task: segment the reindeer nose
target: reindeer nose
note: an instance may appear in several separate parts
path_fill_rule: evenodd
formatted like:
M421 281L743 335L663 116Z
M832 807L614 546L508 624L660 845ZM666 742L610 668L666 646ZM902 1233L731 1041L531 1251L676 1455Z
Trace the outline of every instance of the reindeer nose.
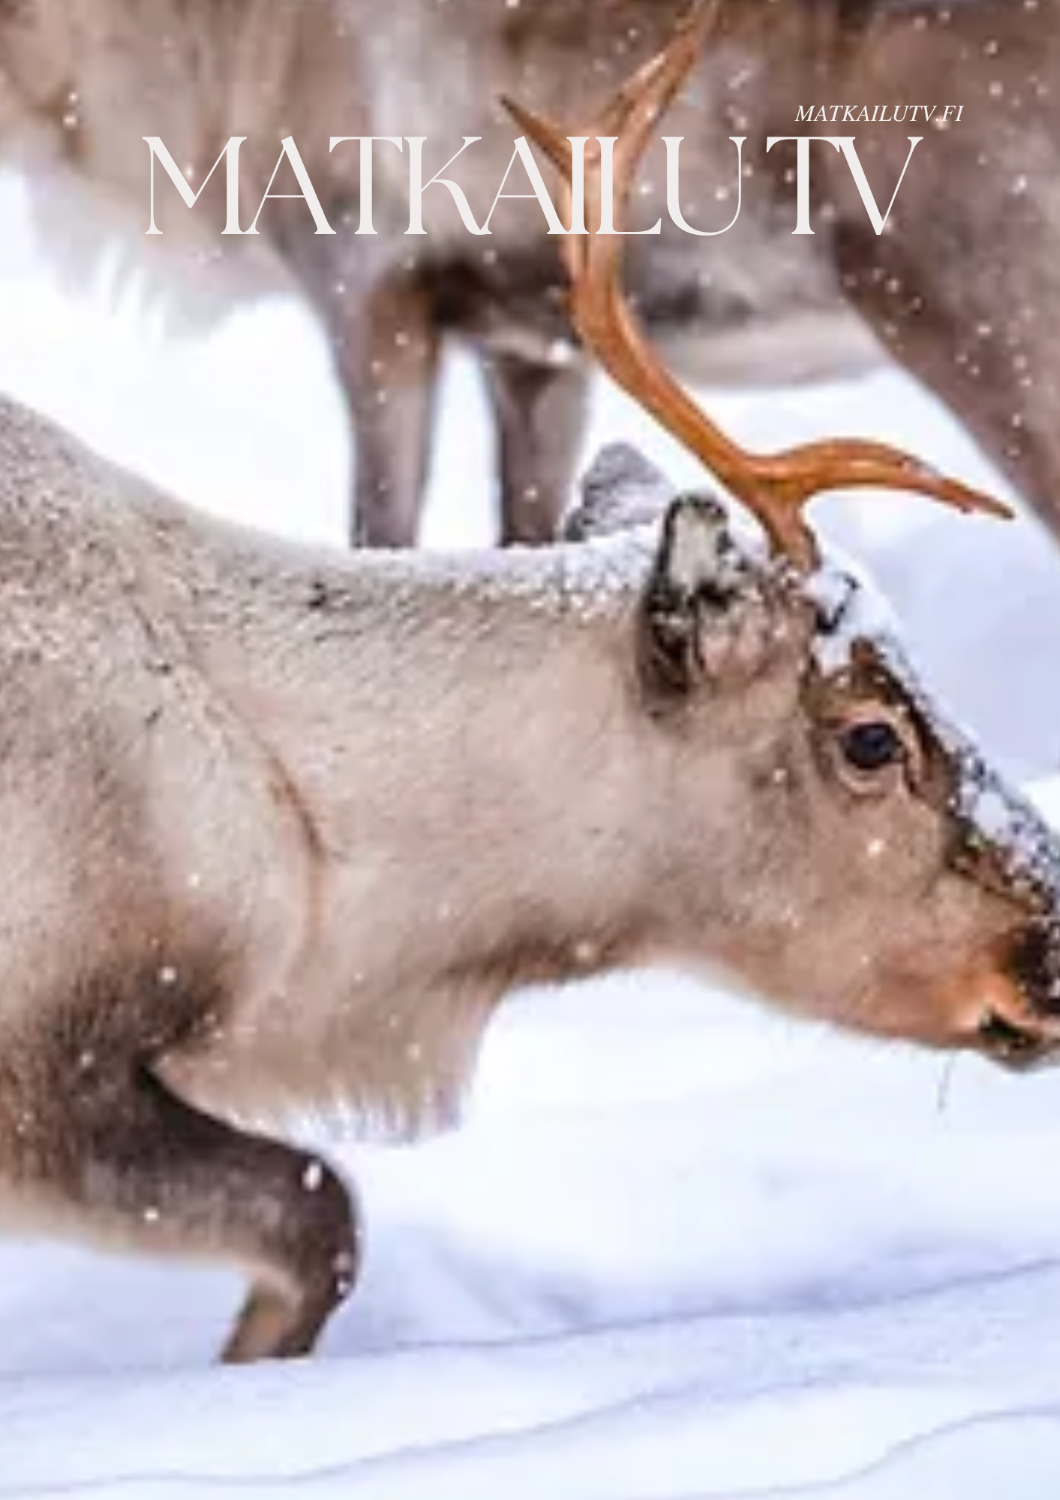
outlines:
M1047 922L1037 922L1023 931L1011 949L1007 965L1011 991L996 990L978 1023L978 1045L987 1056L1011 1069L1027 1070L1060 1060L1060 929Z
M1016 942L1010 958L1010 971L1033 1013L1044 1017L1060 1019L1060 927L1049 921L1039 921L1026 928Z

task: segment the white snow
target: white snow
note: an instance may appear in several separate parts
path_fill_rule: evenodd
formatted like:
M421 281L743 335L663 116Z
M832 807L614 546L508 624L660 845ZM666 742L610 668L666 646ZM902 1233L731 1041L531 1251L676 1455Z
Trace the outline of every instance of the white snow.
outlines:
M1060 1119L1060 1076L1009 1077L971 1059L953 1063L788 1024L749 1002L670 975L629 977L518 997L491 1032L464 1129L415 1149L380 1149L323 1137L313 1143L356 1174L369 1223L366 1276L313 1361L236 1371L210 1365L240 1289L233 1274L100 1256L62 1244L0 1241L0 1497L365 1497L380 1500L700 1500L710 1497L826 1497L832 1500L1054 1500L1060 1472ZM18 185L0 178L0 387L56 415L106 450L201 504L295 534L342 538L349 454L323 342L293 303L262 304L201 339L174 343L128 293L113 306L114 285L68 296L44 270L25 224ZM963 519L914 501L880 497L820 505L823 526L888 592L911 657L988 752L1024 777L1046 778L1060 757L1060 566L1034 526ZM732 432L765 446L840 429L890 437L974 481L1000 484L947 416L895 374L842 387L754 400L728 393L713 404ZM469 361L453 357L442 410L427 540L481 541L490 510L480 395ZM599 392L590 447L615 437L641 444L681 482L697 482L697 470L617 394ZM1060 821L1060 780L1038 780L1034 793L1046 814Z

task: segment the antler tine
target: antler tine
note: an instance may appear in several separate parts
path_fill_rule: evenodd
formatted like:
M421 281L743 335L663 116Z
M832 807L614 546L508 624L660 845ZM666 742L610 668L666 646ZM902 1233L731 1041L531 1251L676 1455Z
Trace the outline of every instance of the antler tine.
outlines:
M806 571L817 565L816 541L802 513L807 502L823 490L868 487L914 491L962 510L1009 516L1012 512L992 497L941 474L913 456L887 444L855 439L838 439L811 443L772 455L753 454L734 443L705 415L662 365L645 340L622 293L619 272L622 238L590 231L587 236L571 235L563 240L564 261L570 277L569 308L574 327L605 370L709 468L728 490L759 519L774 549ZM717 0L698 0L666 48L636 72L589 123L571 134L586 136L585 222L598 222L604 189L604 156L598 137L614 136L614 221L617 227L628 200L638 164L658 120L682 86L717 15ZM561 128L505 98L503 102L525 132L543 148L561 173L565 211L570 212L573 183L573 148Z

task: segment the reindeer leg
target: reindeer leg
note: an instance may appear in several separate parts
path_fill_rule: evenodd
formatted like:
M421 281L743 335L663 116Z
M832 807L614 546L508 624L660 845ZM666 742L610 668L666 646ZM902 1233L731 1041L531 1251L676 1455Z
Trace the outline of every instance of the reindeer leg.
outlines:
M352 1287L358 1266L359 1230L349 1193L330 1169L309 1153L237 1129L195 1109L174 1094L148 1069L101 1056L98 1065L62 1079L38 1058L34 1074L48 1090L44 1098L30 1097L17 1116L18 1175L32 1215L67 1223L74 1233L97 1242L143 1252L240 1263L250 1271L253 1286L222 1356L233 1363L309 1352L326 1320Z
M283 249L289 265L323 321L351 419L355 477L350 519L350 543L371 546L413 546L416 542L428 468L434 397L440 350L440 327L431 278L415 265L404 262L401 242L384 241L378 251L361 249L353 265L334 242L294 237Z
M412 547L416 542L429 464L431 429L440 344L431 290L415 272L390 269L365 289L355 285L341 293L330 292L322 305L340 381L350 412L353 430L355 483L351 510L350 543L374 547Z
M556 537L559 520L569 500L573 476L585 428L589 377L579 356L574 355L568 364L533 362L507 354L488 355L486 365L491 401L498 429L503 544L548 542Z
M926 253L921 242L934 236L929 225L920 230L915 255L904 249L900 237L877 237L868 226L840 224L836 236L836 258L849 299L859 308L890 352L948 405L1054 533L1060 538L1060 437L1054 417L1060 393L1060 364L1049 311L1060 306L1060 285L1051 233L1037 223L1032 208L1020 225L1022 242L969 261L984 261L952 271L943 238ZM942 220L962 243L977 244L977 227L970 214L958 233L953 227L956 209ZM999 241L1006 233L1004 203L996 204Z
M340 376L352 412L356 450L355 516L352 540L366 546L399 547L416 544L429 464L431 430L441 342L430 288L411 272L398 272L382 278L372 289L364 305L340 327L341 309L332 325Z

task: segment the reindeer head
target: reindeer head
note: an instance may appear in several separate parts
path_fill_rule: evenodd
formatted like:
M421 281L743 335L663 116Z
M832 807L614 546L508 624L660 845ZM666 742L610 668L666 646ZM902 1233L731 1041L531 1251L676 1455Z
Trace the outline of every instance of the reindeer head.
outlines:
M1030 807L1007 789L944 718L915 677L892 634L884 607L867 585L830 562L807 574L739 538L717 501L687 494L666 503L648 579L635 613L637 718L646 726L652 828L650 851L651 926L664 953L690 961L723 962L758 990L800 1011L850 1027L942 1047L969 1047L1015 1067L1038 1062L1060 1047L1060 847ZM622 524L622 516L599 505L599 488L570 524L583 535ZM627 492L634 524L661 495L638 468ZM614 481L616 454L605 456Z
M934 709L888 633L866 623L862 588L822 565L803 512L806 501L824 489L857 486L915 490L962 509L1007 514L999 504L886 445L857 441L820 442L768 458L746 453L725 437L672 379L646 346L621 293L617 266L622 239L592 234L565 239L572 322L606 370L685 443L759 520L771 548L764 560L738 546L717 503L690 496L670 503L638 617L639 681L658 755L670 760L652 784L670 787L677 806L660 805L654 922L668 952L696 956L687 934L702 933L701 956L724 961L765 993L848 1026L945 1047L973 1047L1008 1065L1028 1065L1060 1049L1060 848L1028 805L1009 792ZM694 61L712 11L699 5L667 49L643 68L578 135L613 137L616 224L651 129ZM564 173L569 210L572 152L566 133L514 105L508 107ZM586 149L586 222L600 222L601 147L591 138ZM721 880L702 882L704 848ZM592 531L592 516L584 508L570 530Z

